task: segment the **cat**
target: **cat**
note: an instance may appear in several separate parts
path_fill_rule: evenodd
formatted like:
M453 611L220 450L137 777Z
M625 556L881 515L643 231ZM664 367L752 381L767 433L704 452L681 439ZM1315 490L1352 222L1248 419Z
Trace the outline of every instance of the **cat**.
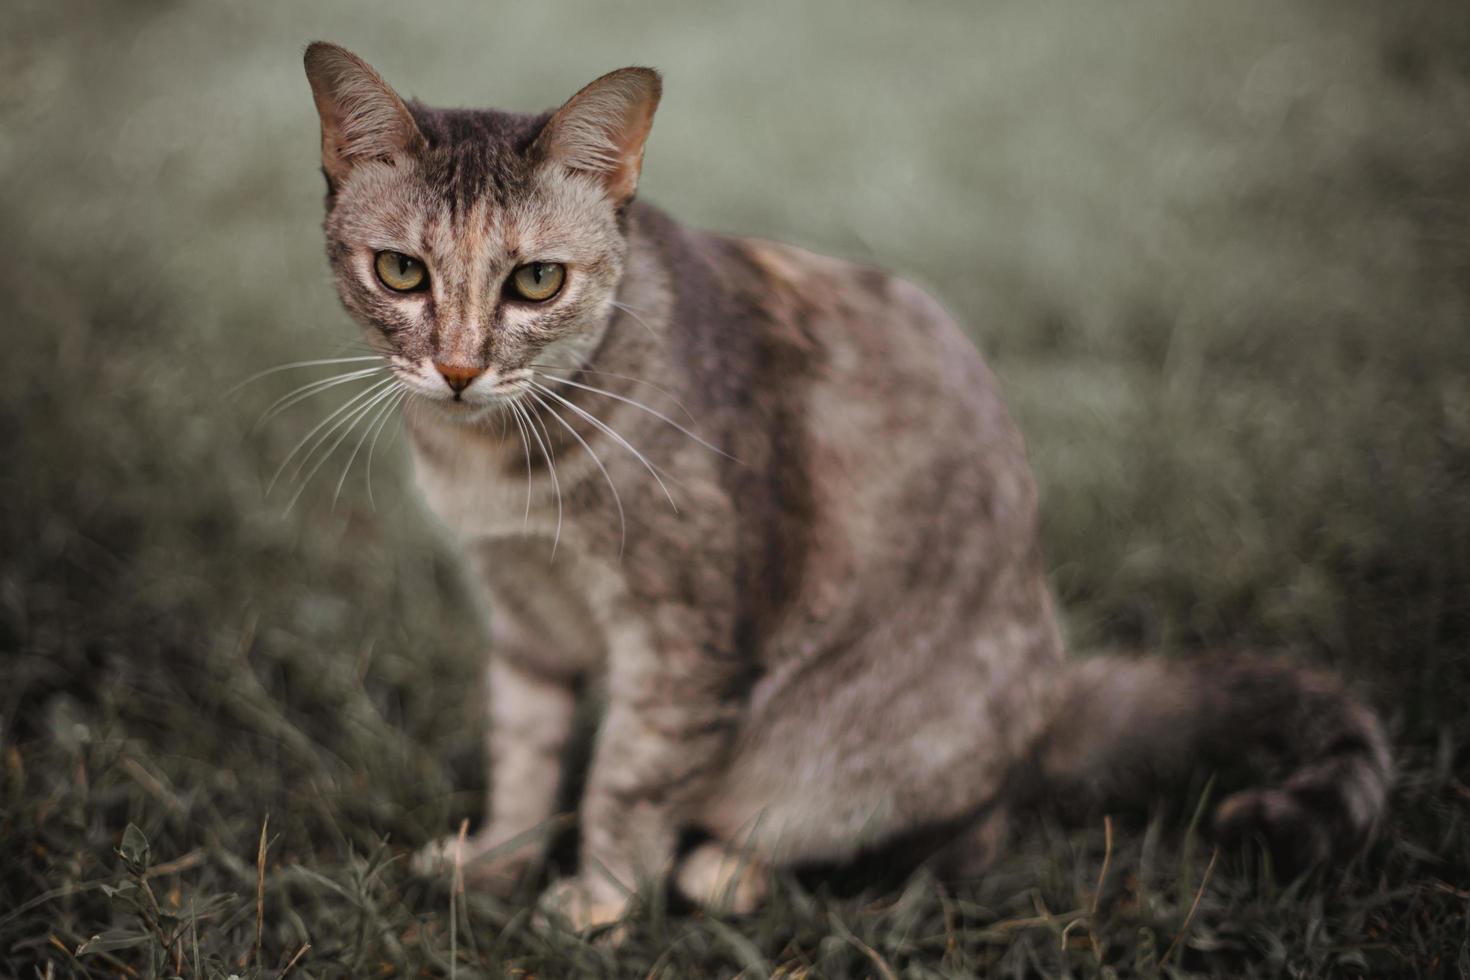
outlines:
M418 489L459 547L488 614L489 761L493 784L482 829L426 847L415 863L424 874L456 872L483 889L513 884L536 859L536 847L511 847L553 815L580 685L600 677L607 698L580 805L580 871L552 885L544 901L583 929L618 919L638 887L665 875L693 901L742 911L758 906L769 867L845 860L902 839L939 839L945 869L977 874L1004 844L1010 816L1041 799L1100 806L1144 798L1163 779L1263 755L1274 764L1216 806L1212 825L1223 837L1252 832L1313 862L1368 835L1385 807L1394 769L1380 721L1333 678L1265 657L1066 659L1037 543L1037 495L1020 436L980 355L935 299L895 276L775 243L692 231L634 197L662 82L650 68L624 68L595 80L550 114L435 109L402 100L368 64L343 48L318 41L304 59L321 126L327 253L343 305L364 328L401 397Z

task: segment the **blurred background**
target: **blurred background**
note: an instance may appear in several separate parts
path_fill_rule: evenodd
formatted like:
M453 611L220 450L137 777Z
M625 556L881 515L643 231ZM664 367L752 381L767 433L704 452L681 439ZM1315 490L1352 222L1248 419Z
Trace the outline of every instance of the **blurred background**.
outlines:
M639 193L693 226L775 238L894 270L927 286L960 318L991 362L1026 435L1043 494L1045 549L1075 647L1258 647L1338 668L1391 719L1406 771L1394 823L1345 904L1315 908L1336 931L1329 942L1250 892L1211 891L1199 919L1235 955L1267 955L1258 931L1225 928L1252 908L1291 962L1327 963L1360 939L1375 969L1464 950L1470 679L1470 8L1455 2L888 3L605 4L249 5L9 0L0 52L0 742L6 754L0 830L0 962L48 959L63 972L177 953L127 903L93 886L131 873L115 852L130 822L151 842L153 863L175 861L167 916L194 917L204 968L273 970L309 937L311 975L352 954L358 965L444 963L444 903L378 860L452 829L480 812L479 629L451 559L415 503L401 441L386 427L369 475L349 439L288 511L295 485L265 489L289 449L344 399L339 386L255 426L273 400L330 368L282 372L230 391L275 364L357 354L323 257L317 122L299 60L309 39L331 39L364 55L402 94L440 105L549 109L599 73L631 63L658 66L666 80ZM776 963L803 939L776 923L747 943L708 939L738 964ZM269 811L271 870L264 954L250 955L258 839ZM1177 925L1190 895L1135 903L1103 950L1133 949L1140 915ZM902 958L878 921L845 925L881 954ZM486 904L465 920L513 936L511 909ZM515 954L546 966L554 954L525 937ZM1057 881L1096 879L1073 853ZM75 955L78 944L99 933L118 944ZM1217 966L1197 945L1174 957ZM1009 956L1022 931L984 953Z

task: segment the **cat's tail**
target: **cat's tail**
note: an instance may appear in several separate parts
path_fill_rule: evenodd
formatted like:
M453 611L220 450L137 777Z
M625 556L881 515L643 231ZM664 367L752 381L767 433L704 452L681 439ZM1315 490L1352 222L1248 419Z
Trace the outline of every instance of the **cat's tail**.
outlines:
M1044 794L1106 807L1118 801L1138 799L1164 781L1203 769L1246 775L1247 787L1227 795L1213 810L1213 830L1220 839L1263 836L1275 856L1299 867L1317 862L1370 836L1384 810L1394 774L1388 742L1376 714L1348 694L1334 677L1262 657L1178 659L1100 656L1069 664L1064 693L1037 750L1036 771Z

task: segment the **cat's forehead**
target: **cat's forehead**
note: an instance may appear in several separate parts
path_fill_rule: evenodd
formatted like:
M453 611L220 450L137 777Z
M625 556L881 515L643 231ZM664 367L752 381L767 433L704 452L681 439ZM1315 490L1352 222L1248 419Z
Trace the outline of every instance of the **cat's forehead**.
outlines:
M453 213L482 208L487 204L503 207L526 193L531 167L527 153L550 114L527 114L482 110L438 110L411 103L410 110L428 145L421 158L418 175L428 195L438 199Z
M328 233L357 245L440 258L459 253L487 255L531 249L569 254L606 248L612 217L597 183L540 162L531 146L550 116L475 110L437 110L410 103L410 109L426 143L405 166L376 161L359 167L337 201Z

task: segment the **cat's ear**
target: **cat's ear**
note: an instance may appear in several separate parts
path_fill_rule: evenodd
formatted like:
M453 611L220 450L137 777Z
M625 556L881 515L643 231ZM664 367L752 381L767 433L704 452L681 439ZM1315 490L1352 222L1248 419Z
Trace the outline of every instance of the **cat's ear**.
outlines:
M558 110L538 136L535 144L548 160L599 178L612 201L620 206L632 198L637 186L644 148L661 95L660 75L650 68L632 67L614 71L585 86Z
M321 121L323 169L332 185L339 184L357 164L370 160L390 160L397 156L412 153L424 146L425 141L403 102L374 69L356 55L338 45L315 41L307 48L304 59L306 73Z

